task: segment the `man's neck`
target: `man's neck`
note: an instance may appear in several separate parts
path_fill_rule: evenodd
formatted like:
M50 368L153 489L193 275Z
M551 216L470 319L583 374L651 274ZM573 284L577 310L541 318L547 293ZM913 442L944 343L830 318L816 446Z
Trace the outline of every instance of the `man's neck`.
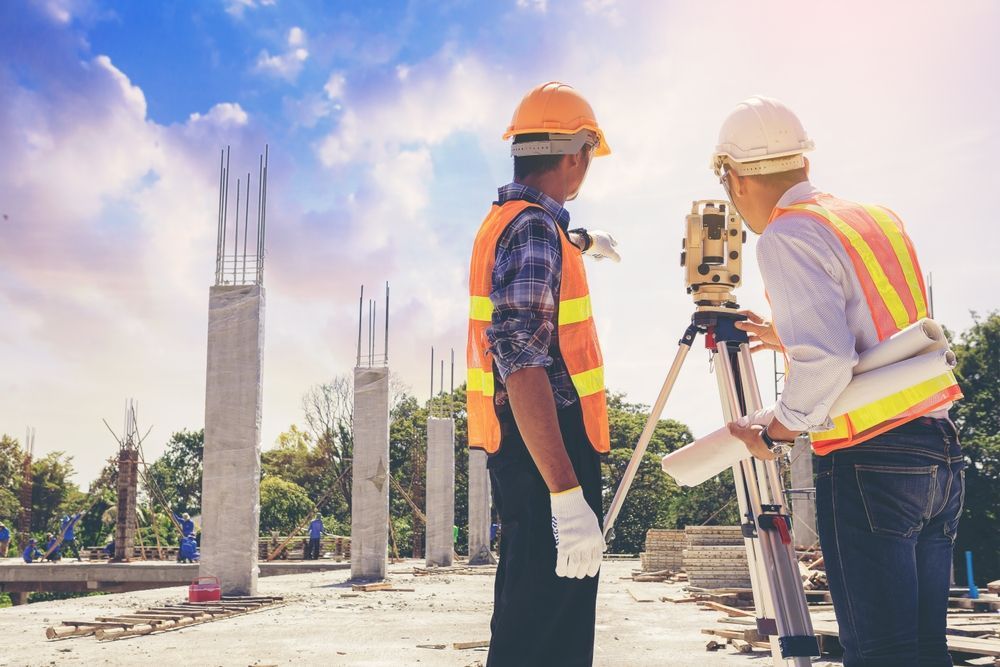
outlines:
M541 192L551 198L561 206L565 204L566 200L565 184L564 179L560 178L557 172L554 170L538 174L532 174L521 179L514 178L514 182L532 188Z

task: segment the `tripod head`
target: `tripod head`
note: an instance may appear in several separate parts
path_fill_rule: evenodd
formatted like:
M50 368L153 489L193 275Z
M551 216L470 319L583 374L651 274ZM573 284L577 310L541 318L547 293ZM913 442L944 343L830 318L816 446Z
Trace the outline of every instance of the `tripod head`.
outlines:
M741 228L741 218L729 202L724 200L698 200L693 202L690 214L686 216L686 234L682 244L681 266L685 268L685 280L687 291L694 299L697 311L719 311L736 310L738 306L732 293L741 281L742 247L746 240L746 233Z

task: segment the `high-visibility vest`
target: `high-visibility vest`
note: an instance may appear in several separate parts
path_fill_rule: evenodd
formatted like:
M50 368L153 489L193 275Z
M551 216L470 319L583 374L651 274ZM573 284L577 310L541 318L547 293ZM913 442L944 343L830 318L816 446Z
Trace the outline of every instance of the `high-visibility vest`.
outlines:
M467 384L468 436L470 447L483 449L491 455L500 449L501 432L494 408L494 390L493 360L486 333L492 322L493 305L490 298L497 243L505 229L526 208L537 205L521 200L512 200L500 205L494 204L479 230L474 243L470 271L470 310L467 349L468 380ZM609 452L610 444L603 361L593 317L587 280L581 252L569 240L567 234L560 230L562 266L557 328L559 350L580 400L586 432L593 448L600 453Z
M859 280L880 342L928 315L926 292L916 253L900 219L887 208L844 201L821 193L811 199L774 210L771 221L789 213L807 215L831 230L843 245ZM902 388L892 395L835 418L833 429L810 434L814 451L820 455L859 444L875 436L933 411L963 396L954 375L950 371L914 386Z

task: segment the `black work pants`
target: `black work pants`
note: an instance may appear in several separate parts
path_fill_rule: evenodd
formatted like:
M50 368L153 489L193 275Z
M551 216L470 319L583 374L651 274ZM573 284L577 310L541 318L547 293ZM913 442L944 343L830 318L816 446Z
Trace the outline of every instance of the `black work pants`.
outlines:
M492 634L487 667L589 666L593 660L596 603L598 576L579 579L559 577L555 574L556 548L552 532L549 490L526 449L512 417L500 415L503 436L500 453L490 460L493 497L501 522L502 532L494 595L494 610L491 623ZM592 448L586 434L578 402L558 413L564 443L587 501L599 518L601 510L601 476L599 455Z
M319 558L320 552L320 537L310 537L307 549L306 558L314 560Z

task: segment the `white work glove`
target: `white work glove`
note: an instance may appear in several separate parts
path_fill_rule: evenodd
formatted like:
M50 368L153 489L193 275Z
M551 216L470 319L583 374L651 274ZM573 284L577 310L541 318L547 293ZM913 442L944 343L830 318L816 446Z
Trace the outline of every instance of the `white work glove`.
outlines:
M609 233L599 230L592 230L576 229L569 232L571 242L582 250L583 254L588 255L599 261L606 258L610 259L616 263L620 262L621 258L616 248L618 243Z
M740 418L735 422L741 427L746 428L752 426L760 426L765 427L769 425L773 418L773 407L769 408L763 408L754 412L749 415Z
M552 529L557 550L556 572L557 576L581 579L587 576L596 576L600 568L603 554L607 547L596 515L586 501L581 486L577 487L551 495Z

